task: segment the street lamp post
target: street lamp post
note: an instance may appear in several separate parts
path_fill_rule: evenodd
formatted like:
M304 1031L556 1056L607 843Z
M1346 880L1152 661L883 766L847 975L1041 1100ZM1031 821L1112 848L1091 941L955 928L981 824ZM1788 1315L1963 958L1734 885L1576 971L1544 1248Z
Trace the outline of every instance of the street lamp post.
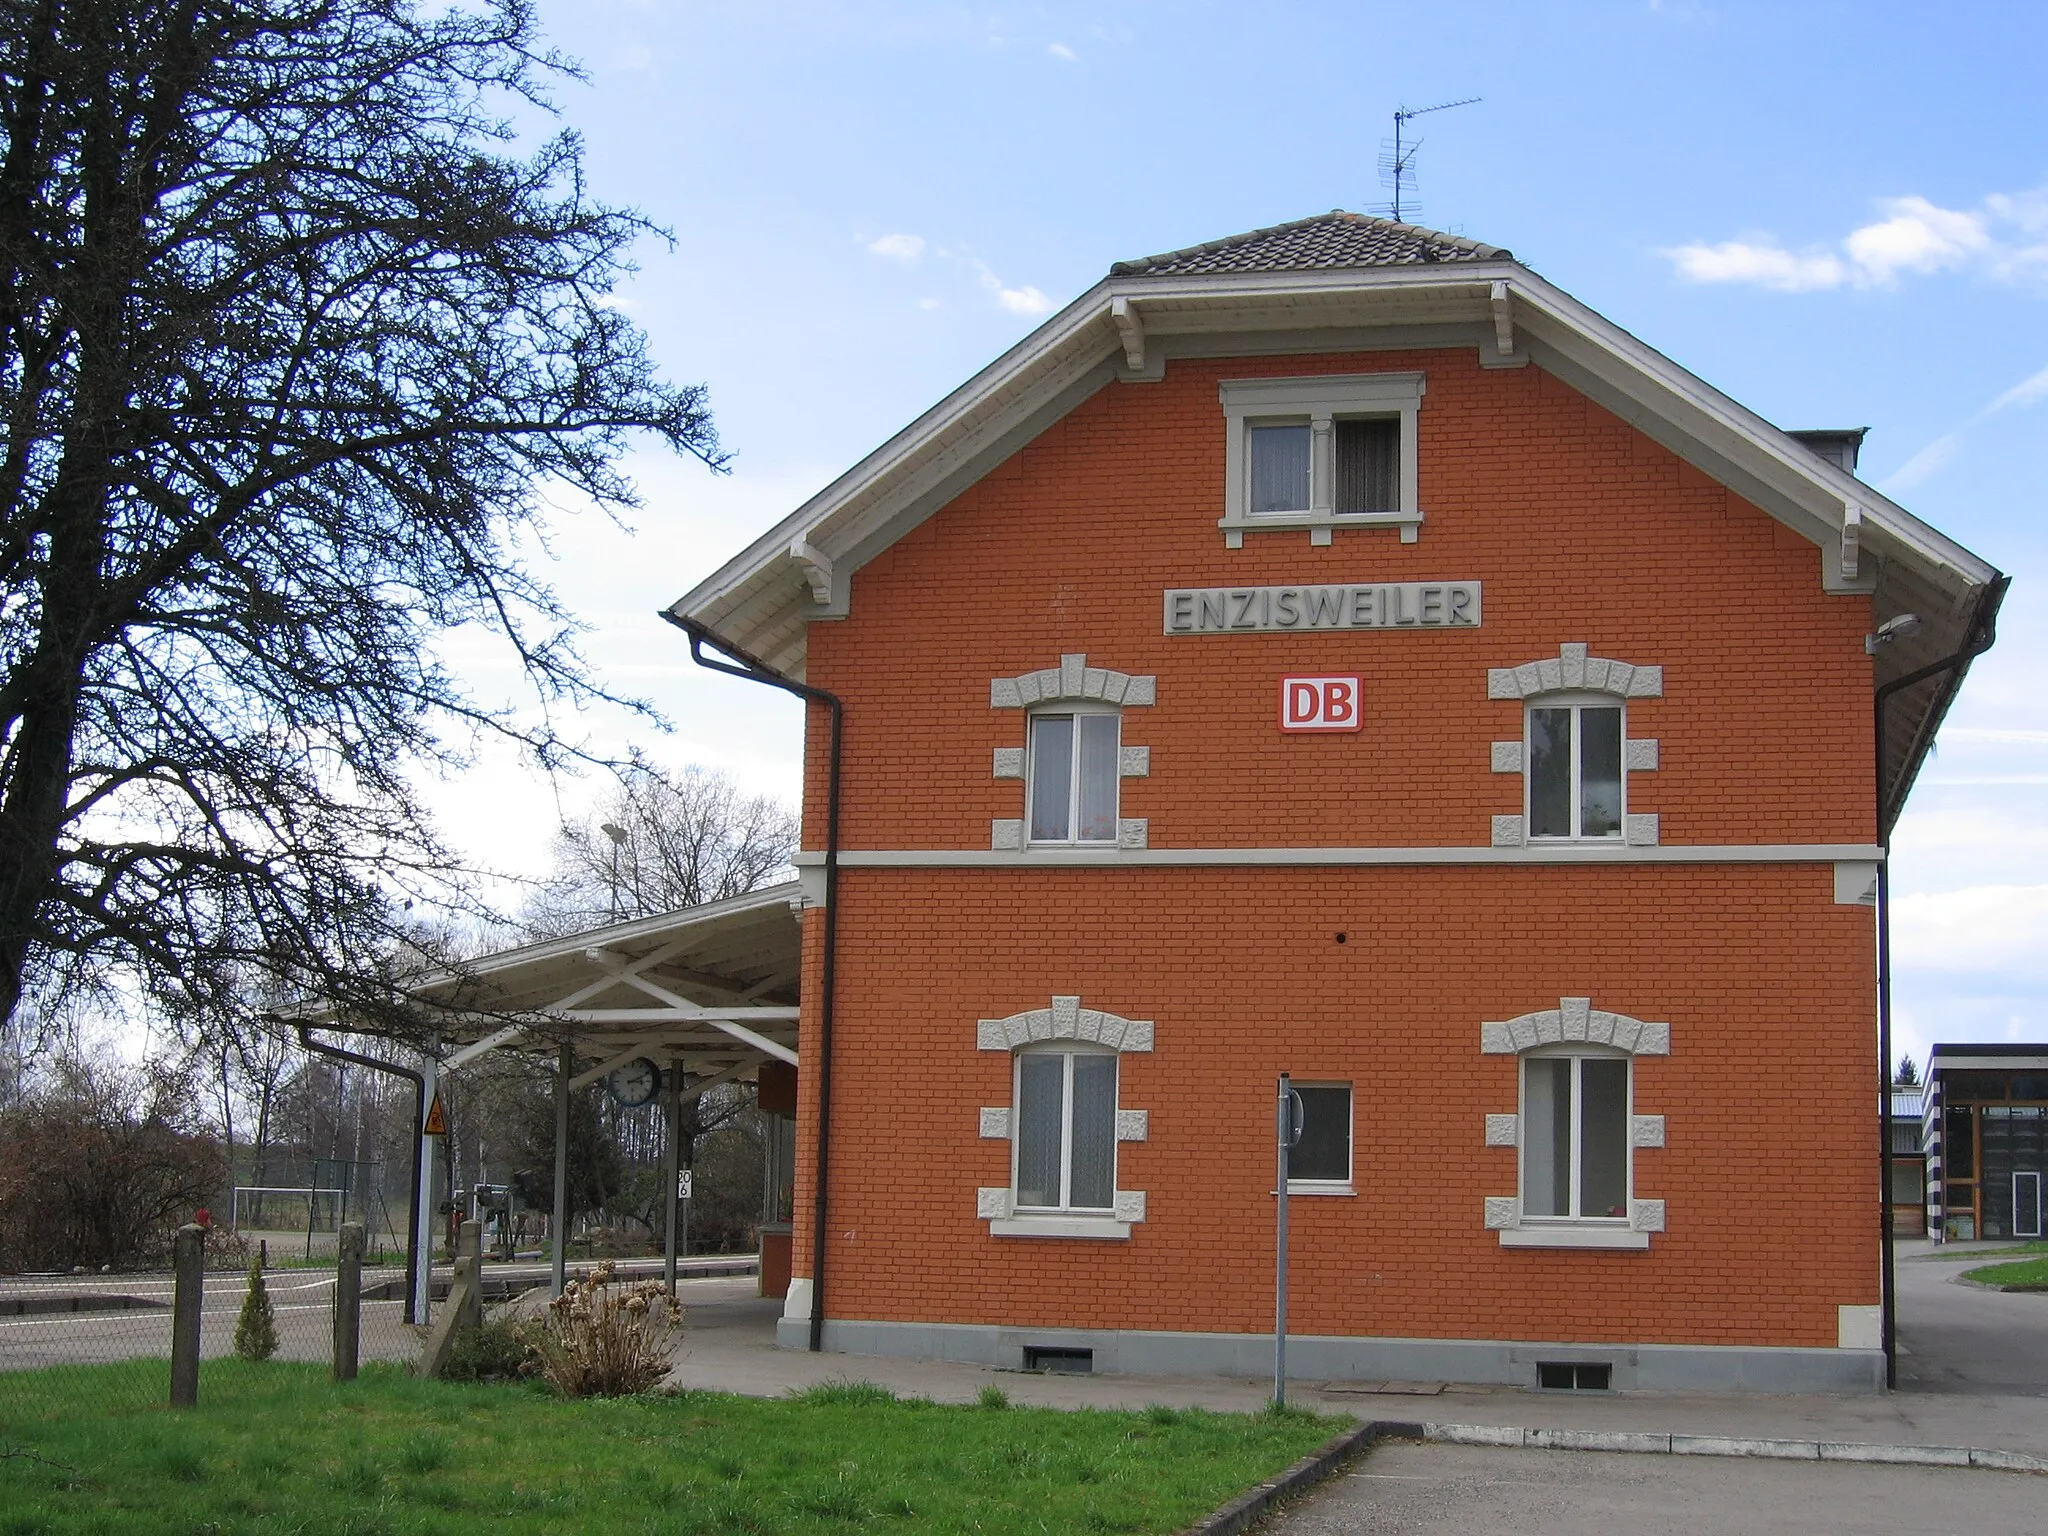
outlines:
M610 902L610 920L615 923L620 919L619 883L619 858L620 850L627 837L625 829L611 822L603 822L600 828L611 843L609 890Z

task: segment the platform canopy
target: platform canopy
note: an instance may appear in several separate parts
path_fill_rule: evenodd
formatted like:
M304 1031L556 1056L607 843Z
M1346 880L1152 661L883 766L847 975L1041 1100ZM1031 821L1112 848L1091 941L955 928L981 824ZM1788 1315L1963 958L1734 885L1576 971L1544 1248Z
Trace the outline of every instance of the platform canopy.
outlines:
M749 1078L764 1060L796 1064L800 962L799 886L792 881L731 898L484 955L423 976L406 989L423 1022L451 1047L440 1063L444 1071L500 1048L554 1053L566 1042L589 1067L578 1076L587 1082L638 1056L683 1065L693 1077ZM348 1022L338 1017L309 1022L347 1030Z

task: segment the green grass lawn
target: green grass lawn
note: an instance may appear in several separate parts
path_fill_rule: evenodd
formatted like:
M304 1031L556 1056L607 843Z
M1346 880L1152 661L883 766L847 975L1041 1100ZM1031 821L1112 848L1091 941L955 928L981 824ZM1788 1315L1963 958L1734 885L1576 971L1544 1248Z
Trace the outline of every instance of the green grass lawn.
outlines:
M1964 1278L1989 1284L2000 1285L2035 1284L2048 1286L2048 1256L2013 1262L2004 1262L1964 1271ZM2038 1251L2048 1254L2048 1245L2038 1245Z
M847 1383L776 1401L707 1394L564 1402L530 1386L467 1386L415 1380L390 1368L370 1368L359 1382L338 1387L316 1366L225 1360L204 1366L199 1409L108 1411L104 1404L145 1398L139 1373L161 1389L165 1366L153 1361L0 1377L0 1533L291 1533L295 1536L444 1536L506 1529L569 1533L1059 1532L1171 1532L1315 1448L1349 1421L1301 1414L1228 1415L1158 1408L1136 1413L941 1406Z

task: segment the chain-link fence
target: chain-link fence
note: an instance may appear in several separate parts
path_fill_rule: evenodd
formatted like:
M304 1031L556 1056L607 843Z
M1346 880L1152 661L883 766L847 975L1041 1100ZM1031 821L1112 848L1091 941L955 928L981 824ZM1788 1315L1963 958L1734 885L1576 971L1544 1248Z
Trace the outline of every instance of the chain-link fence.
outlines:
M0 1429L13 1417L52 1400L75 1405L82 1395L115 1412L157 1407L170 1402L177 1275L166 1271L0 1277ZM268 1307L251 1305L252 1275L241 1263L237 1244L210 1243L198 1292L198 1358L203 1362L237 1355L327 1364L335 1358L336 1259L305 1263L291 1246L262 1269L261 1286ZM401 1263L362 1265L358 1359L412 1364L419 1354L421 1330L406 1324L406 1271ZM436 1288L445 1293L447 1278L441 1273Z
M142 1271L0 1276L0 1434L51 1412L74 1412L82 1401L109 1416L161 1408L172 1402L180 1282L176 1269ZM305 1263L295 1242L283 1254L218 1231L197 1241L199 1262L186 1276L188 1302L196 1312L197 1398L206 1400L207 1363L237 1356L330 1365L336 1360L338 1296L346 1294L335 1258ZM406 1322L408 1282L404 1262L380 1263L373 1248L359 1267L359 1301L355 1310L356 1361L418 1364L428 1330ZM495 1305L550 1282L549 1264L513 1262L474 1271L478 1300ZM754 1255L685 1260L678 1268L685 1279L754 1272ZM429 1270L433 1314L441 1316L455 1271L442 1263ZM658 1278L662 1263L646 1260L618 1265L621 1278ZM250 1303L255 1282L243 1252L261 1264L262 1305ZM584 1277L591 1265L566 1265L570 1278ZM368 1236L358 1227L353 1241L360 1249ZM469 1223L470 1243L478 1242L479 1228Z

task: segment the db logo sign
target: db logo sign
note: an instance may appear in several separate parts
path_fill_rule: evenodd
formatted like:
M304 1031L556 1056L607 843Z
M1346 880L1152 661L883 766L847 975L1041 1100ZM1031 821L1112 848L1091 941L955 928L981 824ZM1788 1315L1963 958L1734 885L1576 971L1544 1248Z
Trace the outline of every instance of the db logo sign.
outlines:
M1361 707L1361 681L1357 676L1331 677L1285 677L1280 682L1279 721L1282 731L1358 731L1362 729Z

